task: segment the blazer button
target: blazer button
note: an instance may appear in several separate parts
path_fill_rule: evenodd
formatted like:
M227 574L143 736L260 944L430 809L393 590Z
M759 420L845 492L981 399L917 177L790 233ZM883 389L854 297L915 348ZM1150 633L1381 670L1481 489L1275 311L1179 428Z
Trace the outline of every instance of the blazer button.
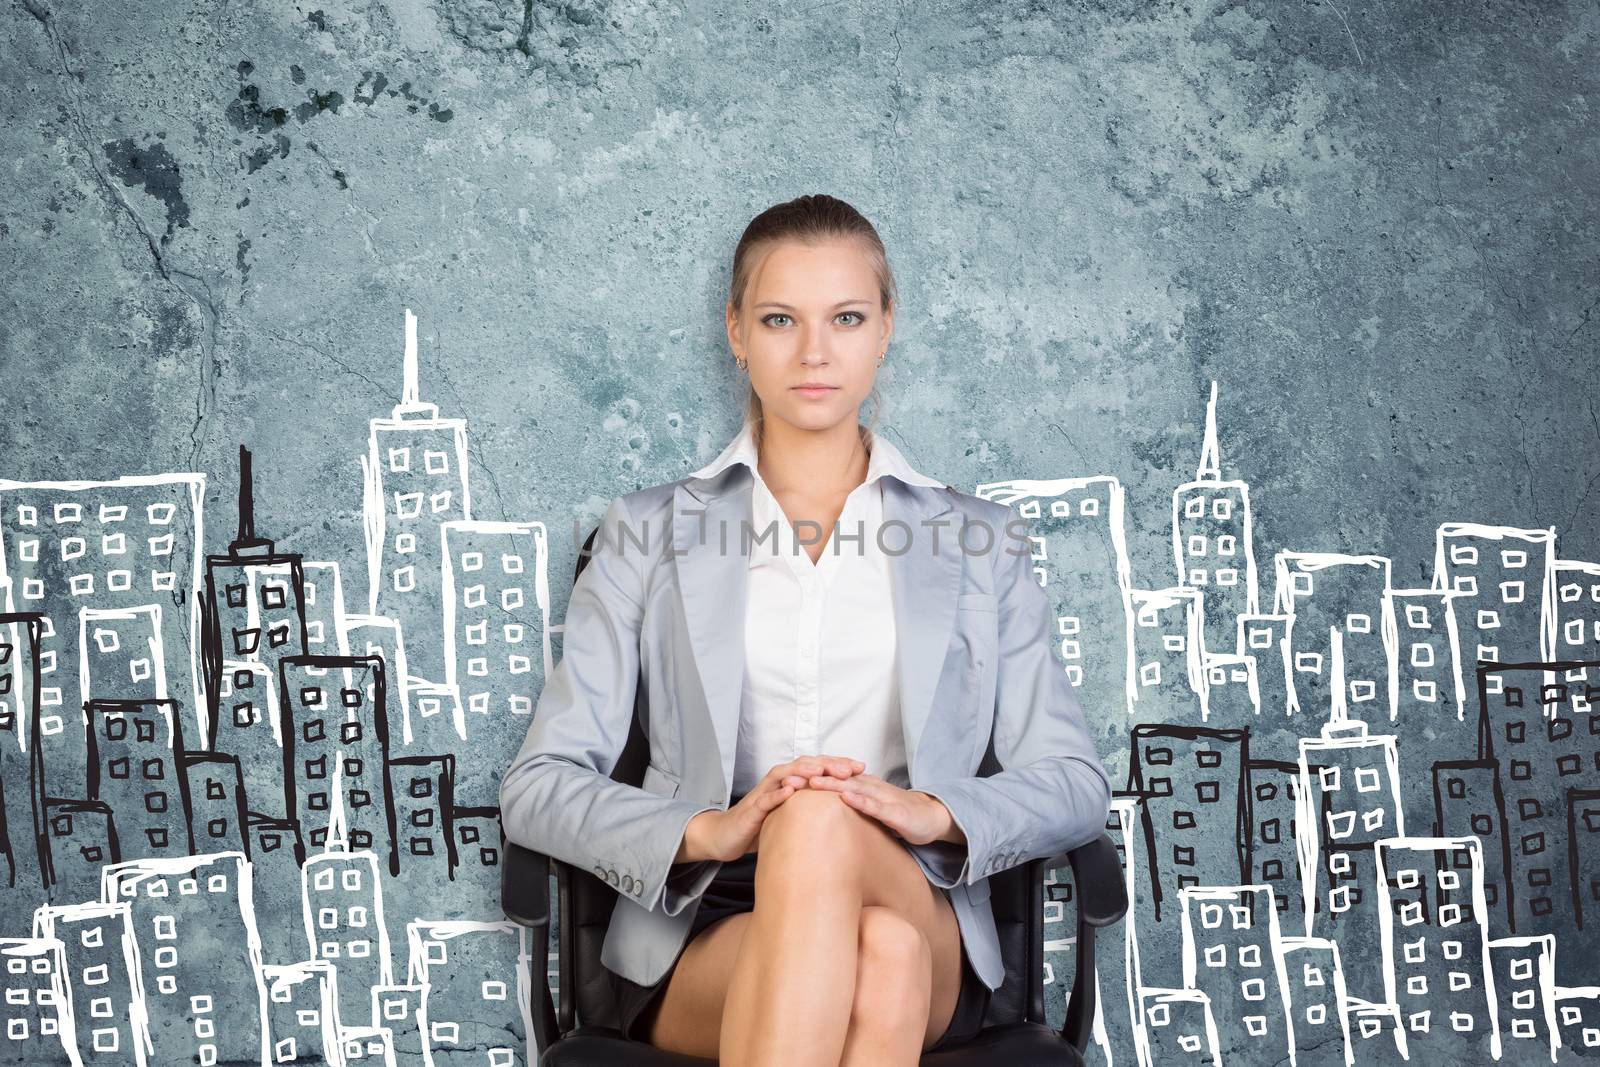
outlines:
M642 880L635 880L632 891L633 895L637 897L642 895Z
M633 893L634 880L631 876L623 876L621 887L625 893Z
M606 871L604 867L600 865L597 865L591 870L594 875L602 880L604 880L606 876Z
M619 882L618 876L616 870L608 870L606 875L608 883L613 886L617 886Z

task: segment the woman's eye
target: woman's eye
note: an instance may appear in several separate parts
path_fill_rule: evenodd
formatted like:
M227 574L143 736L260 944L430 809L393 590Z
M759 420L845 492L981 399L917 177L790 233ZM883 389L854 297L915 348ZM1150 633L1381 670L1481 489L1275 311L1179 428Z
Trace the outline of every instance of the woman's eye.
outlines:
M841 313L841 317L850 316L854 316L857 320L864 321L864 317L858 312L849 311Z
M789 317L781 313L773 313L764 317L762 321L769 325L773 325L772 319L786 319Z

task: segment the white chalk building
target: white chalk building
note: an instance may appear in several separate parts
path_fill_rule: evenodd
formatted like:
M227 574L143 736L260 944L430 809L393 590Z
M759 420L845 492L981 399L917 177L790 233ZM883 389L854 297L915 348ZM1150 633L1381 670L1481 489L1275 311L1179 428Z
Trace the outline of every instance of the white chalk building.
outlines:
M534 1051L530 1046L531 1022L529 932L511 922L418 921L408 924L409 983L426 987L424 1009L426 1013L425 1054L433 1067L527 1067L534 1062Z
M1348 1004L1338 946L1327 938L1287 937L1282 940L1283 965L1292 1012L1297 1061L1303 1066L1316 1062L1352 1064L1348 1015Z
M1194 480L1179 484L1172 496L1172 538L1177 585L1202 591L1203 647L1210 653L1242 653L1236 642L1238 619L1259 610L1248 483L1221 478L1216 423L1217 382L1213 381L1207 405L1203 447Z
M85 702L98 698L118 700L164 700L168 698L165 656L162 647L162 606L153 603L131 608L82 608L79 612L79 679Z
M1547 935L1497 938L1489 940L1489 960L1496 997L1501 1036L1508 1059L1520 1062L1534 1058L1554 1060L1556 1052L1555 974L1554 970L1555 936Z
M1388 591L1384 621L1393 625L1384 635L1391 668L1389 681L1393 690L1391 702L1395 719L1436 725L1445 730L1445 720L1465 721L1465 695L1460 658L1460 642L1453 603L1459 594L1448 589L1402 589Z
M1291 713L1329 719L1336 704L1345 705L1347 715L1377 725L1392 720L1389 655L1382 635L1394 624L1388 616L1391 561L1383 556L1282 551L1275 556L1275 611L1296 616L1289 648ZM1334 640L1342 642L1343 674L1335 678L1332 666Z
M1324 725L1318 737L1301 738L1299 762L1300 792L1303 805L1298 821L1306 904L1305 933L1337 942L1345 970L1345 982L1351 998L1385 1004L1381 962L1372 950L1380 933L1377 909L1378 880L1374 852L1375 842L1403 833L1397 749L1394 736L1369 734L1365 721L1339 719Z
M1143 715L1177 711L1181 718L1199 720L1200 713L1182 714L1191 707L1195 707L1206 683L1202 667L1202 595L1199 590L1174 587L1155 590L1130 589L1128 596L1132 616L1130 685L1129 711ZM1143 702L1150 709L1136 707Z
M544 524L537 522L450 521L441 525L443 544L443 591L446 685L458 691L468 745L483 756L459 764L456 785L457 804L470 805L497 804L500 773L515 753L552 664L549 627L548 548Z
M1247 1049L1245 1056L1275 1063L1282 1055L1294 1064L1296 1045L1276 907L1270 887L1255 885L1192 887L1181 891L1184 988L1203 991L1229 1045Z
M1461 1037L1486 1038L1493 1057L1499 1058L1501 1048L1493 973L1489 965L1489 940L1484 918L1481 846L1476 838L1397 837L1376 843L1382 952L1385 975L1385 1003L1395 1007L1398 1024L1396 1037L1402 1051L1428 1062L1432 1056L1465 1047Z
M130 909L152 1045L150 1064L191 1063L207 1067L231 1061L262 1062L266 1059L265 990L261 977L260 941L255 920L251 865L242 853L218 853L213 855L131 861L105 867L102 872L102 901L126 904ZM203 961L204 967L185 966L185 961Z
M1556 614L1554 610L1555 529L1536 530L1469 523L1446 523L1437 528L1433 586L1460 594L1454 603L1462 654L1469 662L1486 661L1509 663L1551 659L1554 653Z
M1558 560L1553 563L1555 592L1554 607L1556 614L1555 657L1564 660L1600 660L1600 563Z
M0 1065L26 1067L59 1059L63 1049L76 1047L72 1016L64 985L65 965L62 942L53 938L0 938L0 1039Z
M74 1022L73 1041L81 1064L108 1067L146 1067L146 1049L149 1038L130 909L125 902L60 906L41 905L34 912L34 938L58 940L62 946L62 993L66 999L65 1012Z
M199 646L200 545L203 539L202 505L205 483L203 474L175 473L102 481L0 481L0 582L10 611L40 612L50 619L73 621L46 627L41 635L40 737L44 761L51 775L53 796L83 797L86 773L79 710L86 699L76 670L80 661L78 616L82 609L127 609L176 600L190 606L163 611L161 647L172 695L187 709L199 708L200 685L191 651Z
M1125 492L1117 478L1106 476L1041 480L1023 479L981 484L972 491L976 496L1012 507L1015 514L1010 521L1025 521L1035 577L1057 604L1067 605L1067 613L1056 614L1054 634L1063 668L1074 685L1099 694L1126 693L1131 706L1130 676L1132 640L1128 594L1131 573L1124 516ZM996 543L1010 544L1007 528L993 530ZM974 535L974 549L982 535Z
M363 511L370 589L368 614L398 619L409 639L408 668L420 681L442 682L447 674L440 606L442 594L442 523L471 518L467 457L467 431L464 419L439 417L437 405L419 401L416 317L406 309L403 396L388 418L372 418L367 453L362 459L364 475Z
M1136 1049L1138 1067L1163 1067L1188 1064L1222 1067L1217 1028L1208 998L1203 991L1192 989L1148 988L1141 991L1143 1025Z
M338 1015L333 966L327 961L313 960L284 965L267 965L261 968L266 989L269 1050L267 1062L271 1064L323 1064L340 1067L340 1020Z
M0 615L0 806L5 818L0 820L0 857L10 863L0 862L0 889L42 890L46 876L40 861L43 833L45 784L33 759L36 741L33 724L36 711L37 663L43 618L33 613L4 613Z
M1253 657L1256 665L1255 675L1259 704L1266 721L1281 719L1291 714L1290 680L1292 633L1295 616L1291 613L1248 613L1238 616L1236 642L1240 653Z

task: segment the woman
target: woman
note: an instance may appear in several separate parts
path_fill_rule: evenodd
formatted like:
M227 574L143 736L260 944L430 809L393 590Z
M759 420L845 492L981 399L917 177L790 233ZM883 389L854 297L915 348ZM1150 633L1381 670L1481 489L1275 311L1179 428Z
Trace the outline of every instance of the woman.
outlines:
M980 1029L989 994L1004 977L986 883L994 871L1077 847L1102 831L1111 796L1073 689L1053 651L1053 613L1006 509L915 472L891 444L857 421L892 335L893 282L878 232L845 202L810 195L769 209L751 222L735 251L726 329L737 367L751 379L745 427L713 462L687 478L613 499L567 609L562 659L547 682L523 748L502 781L502 820L509 839L592 872L619 890L601 959L618 977L624 1031L638 1040L734 1066L915 1064L923 1050L954 1044ZM640 671L647 693L650 760L639 788L608 778L627 738ZM1000 772L975 775L991 737Z

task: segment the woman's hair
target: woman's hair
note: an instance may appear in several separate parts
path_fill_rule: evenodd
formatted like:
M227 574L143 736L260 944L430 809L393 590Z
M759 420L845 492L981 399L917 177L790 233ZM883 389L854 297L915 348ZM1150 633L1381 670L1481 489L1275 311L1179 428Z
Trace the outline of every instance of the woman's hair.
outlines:
M881 306L886 312L897 299L897 290L884 245L875 227L854 207L842 200L825 194L808 194L768 208L753 218L744 231L734 251L730 296L733 307L742 313L747 288L759 254L783 240L796 240L810 244L841 238L859 240L870 260L879 285ZM752 385L747 396L746 420L752 424L756 443L760 446L763 424L763 413L760 399ZM867 427L875 428L883 402L875 385L872 391L873 411Z

